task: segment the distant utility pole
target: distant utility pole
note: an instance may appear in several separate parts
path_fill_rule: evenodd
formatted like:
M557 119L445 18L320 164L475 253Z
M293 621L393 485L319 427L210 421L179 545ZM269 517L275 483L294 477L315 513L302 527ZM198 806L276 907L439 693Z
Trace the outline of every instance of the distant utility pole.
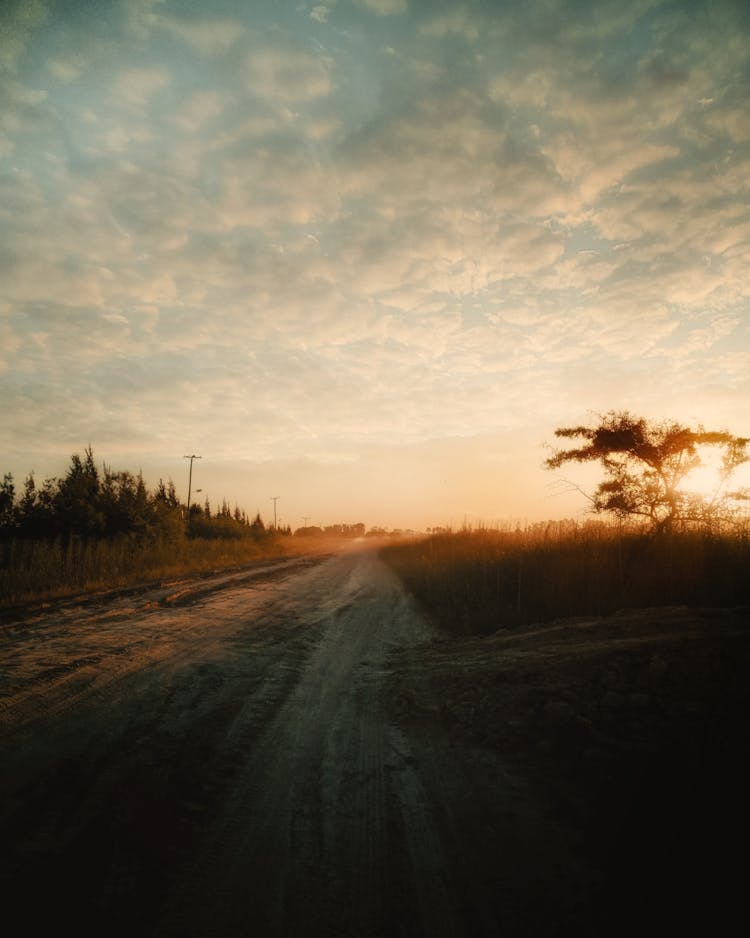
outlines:
M309 516L303 516L304 527L306 528L308 525Z
M202 458L202 456L191 454L183 457L190 460L189 481L187 503L186 517L189 521L189 519L191 492L192 474L193 460Z
M277 527L276 508L276 503L279 499L280 497L278 496L274 496L276 497L271 497L271 499L274 503L274 529L275 531Z

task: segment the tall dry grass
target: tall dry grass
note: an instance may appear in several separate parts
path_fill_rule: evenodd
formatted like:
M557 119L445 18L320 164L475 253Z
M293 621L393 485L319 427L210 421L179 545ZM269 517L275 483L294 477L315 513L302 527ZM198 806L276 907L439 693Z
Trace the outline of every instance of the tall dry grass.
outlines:
M100 589L130 586L180 575L194 574L241 565L261 558L283 555L293 548L292 539L270 536L257 540L251 538L229 539L177 538L144 542L124 536L116 539L71 539L66 543L35 540L0 542L0 606Z
M521 529L468 529L441 532L421 540L384 547L381 553L409 589L446 628L458 634L485 634L504 628L570 616L610 614L620 609L665 605L730 606L750 604L750 531L746 526L729 533L687 532L658 536L603 523L548 522Z

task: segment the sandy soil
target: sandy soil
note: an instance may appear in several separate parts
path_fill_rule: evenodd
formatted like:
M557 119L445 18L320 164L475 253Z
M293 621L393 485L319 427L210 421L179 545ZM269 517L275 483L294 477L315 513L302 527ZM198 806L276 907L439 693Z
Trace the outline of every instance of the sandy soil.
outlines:
M229 574L17 612L0 631L0 829L5 913L20 912L27 932L70 924L80 933L206 936L517 936L662 934L703 917L715 932L740 901L743 878L730 847L746 843L747 820L740 758L746 753L750 615L738 611L645 610L597 621L570 621L473 640L452 640L435 631L373 549L334 555L285 559Z

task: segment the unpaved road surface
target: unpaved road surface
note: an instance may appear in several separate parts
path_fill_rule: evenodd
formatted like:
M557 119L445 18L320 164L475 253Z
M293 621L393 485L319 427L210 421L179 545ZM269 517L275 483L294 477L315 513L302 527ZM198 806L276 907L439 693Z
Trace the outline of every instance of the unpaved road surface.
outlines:
M567 834L495 751L447 728L442 682L420 663L434 655L436 634L374 551L362 549L320 558L295 558L224 576L179 583L98 601L62 603L5 625L0 634L0 827L5 920L18 913L26 935L73 927L76 933L170 936L470 936L588 934L587 873Z

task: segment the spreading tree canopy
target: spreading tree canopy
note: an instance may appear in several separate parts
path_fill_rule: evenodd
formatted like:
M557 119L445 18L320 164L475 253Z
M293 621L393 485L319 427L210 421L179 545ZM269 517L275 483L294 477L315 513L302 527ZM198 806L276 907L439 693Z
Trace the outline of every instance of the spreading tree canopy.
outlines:
M560 439L581 441L582 445L568 449L558 449L545 461L548 468L555 469L569 462L599 462L606 476L589 498L595 511L612 513L621 518L632 517L646 519L656 531L663 531L695 523L705 523L726 514L729 504L742 493L728 492L729 480L737 467L748 460L747 446L750 439L736 436L726 431L707 431L701 425L694 429L672 420L650 421L623 411L612 411L599 416L595 426L560 427L554 433ZM683 485L689 474L704 464L702 456L708 447L717 449L721 456L715 491L708 497L689 492Z

